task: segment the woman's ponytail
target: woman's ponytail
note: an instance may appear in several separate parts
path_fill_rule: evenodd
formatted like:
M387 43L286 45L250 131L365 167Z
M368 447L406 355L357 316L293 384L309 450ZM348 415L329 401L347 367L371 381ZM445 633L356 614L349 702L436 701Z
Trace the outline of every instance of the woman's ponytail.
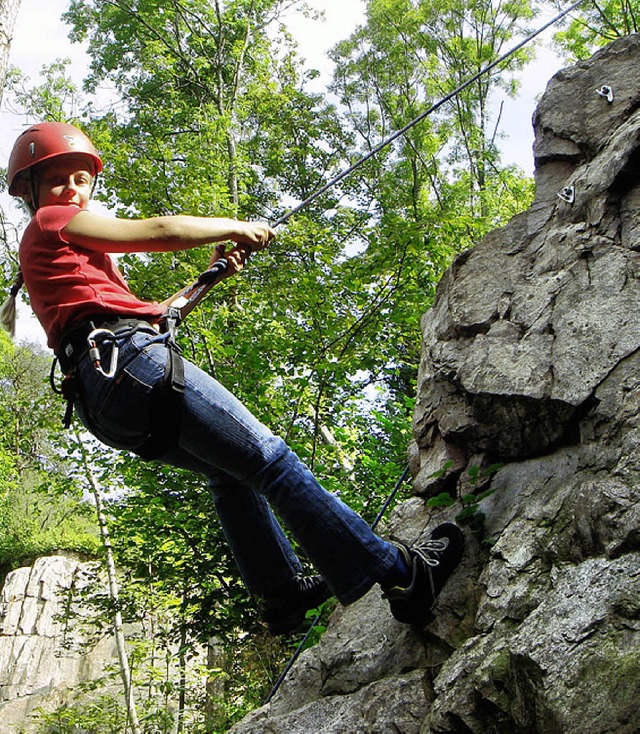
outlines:
M0 308L0 326L6 330L13 338L15 334L16 316L16 302L17 296L24 283L22 272L19 270L9 293L9 297L5 301Z

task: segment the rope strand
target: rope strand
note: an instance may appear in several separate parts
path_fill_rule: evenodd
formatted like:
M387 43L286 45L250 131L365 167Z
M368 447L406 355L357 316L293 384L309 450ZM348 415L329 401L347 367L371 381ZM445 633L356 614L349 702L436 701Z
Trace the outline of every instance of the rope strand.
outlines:
M570 6L530 34L508 51L473 75L451 92L443 97L426 110L375 146L368 152L282 216L273 224L274 228L285 223L293 216L357 169L367 161L456 96L480 78L505 61L547 29L554 25L586 1L578 0ZM202 301L209 291L221 278L220 276L204 285L197 282L185 288L184 293L188 301L187 312L191 311Z
M554 25L584 2L586 0L578 0L569 7L529 35L497 59L490 63L464 82L451 92L443 97L426 110L375 146L350 166L341 172L307 198L290 210L274 223L274 227L284 223L291 217L346 177L359 167L412 128L483 76L510 57L547 29Z

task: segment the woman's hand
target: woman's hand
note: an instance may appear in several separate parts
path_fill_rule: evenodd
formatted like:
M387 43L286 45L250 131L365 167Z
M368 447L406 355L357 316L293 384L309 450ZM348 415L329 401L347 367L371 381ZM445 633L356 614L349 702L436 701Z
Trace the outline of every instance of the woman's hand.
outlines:
M275 236L275 232L266 222L252 222L237 220L238 232L230 237L235 243L248 245L251 252L256 252L264 249Z
M208 266L209 270L217 261L224 257L227 261L227 267L224 273L222 274L221 279L227 278L240 272L250 257L251 251L250 247L245 244L239 244L227 252L224 245L217 245L212 254Z

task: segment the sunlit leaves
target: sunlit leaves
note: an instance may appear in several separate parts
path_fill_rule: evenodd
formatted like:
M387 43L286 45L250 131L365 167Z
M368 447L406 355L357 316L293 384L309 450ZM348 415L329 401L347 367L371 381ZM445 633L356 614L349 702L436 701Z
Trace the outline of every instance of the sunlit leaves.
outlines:
M635 0L610 0L603 3L582 3L571 15L571 20L566 24L566 28L556 33L554 39L561 50L566 53L571 61L582 60L588 58L597 49L623 36L635 33L640 29L640 4Z
M10 565L25 558L45 554L63 548L96 553L98 544L90 507L82 501L82 490L75 484L67 471L66 441L61 429L62 403L51 393L47 380L49 360L34 347L14 346L7 335L0 331L0 566Z
M515 84L505 68L495 70L362 164L361 157L500 54L507 43L525 31L533 13L527 0L510 3L400 0L370 0L365 25L335 48L336 73L331 98L307 91L297 51L279 24L287 3L132 0L74 0L67 14L73 37L87 41L92 61L87 90L109 87L110 99L94 105L88 128L106 164L98 195L123 217L179 213L278 219L354 162L358 168L279 226L275 243L254 257L241 274L218 285L181 328L179 339L185 355L222 382L308 462L322 481L371 521L405 467L421 342L420 317L431 305L439 278L455 256L528 205L532 192L531 180L500 162L499 139L490 112L492 96L512 92ZM235 640L240 630L256 631L255 614L239 582L204 478L95 449L93 467L112 483L111 527L118 560L127 577L122 596L131 619L147 611L167 613L163 635L185 648L212 634ZM210 252L205 247L183 252L124 256L119 261L135 293L159 301L194 279L206 267ZM59 115L48 90L38 89L31 109ZM508 65L517 70L529 57L522 51ZM24 435L23 452L32 452L33 437ZM60 81L50 89L65 91L64 69ZM260 664L243 657L252 674ZM238 664L226 662L238 677Z

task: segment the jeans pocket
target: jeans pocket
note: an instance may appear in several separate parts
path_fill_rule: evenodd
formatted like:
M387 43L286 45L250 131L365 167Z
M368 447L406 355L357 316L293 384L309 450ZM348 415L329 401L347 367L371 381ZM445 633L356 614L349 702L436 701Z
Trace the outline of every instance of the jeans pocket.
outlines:
M87 359L81 366L80 373L82 388L82 397L77 408L81 420L97 438L107 445L120 449L135 450L149 438L151 430L152 403L154 396L153 388L163 377L163 369L143 353L137 356L124 367L117 371L113 378L106 378L98 373Z

